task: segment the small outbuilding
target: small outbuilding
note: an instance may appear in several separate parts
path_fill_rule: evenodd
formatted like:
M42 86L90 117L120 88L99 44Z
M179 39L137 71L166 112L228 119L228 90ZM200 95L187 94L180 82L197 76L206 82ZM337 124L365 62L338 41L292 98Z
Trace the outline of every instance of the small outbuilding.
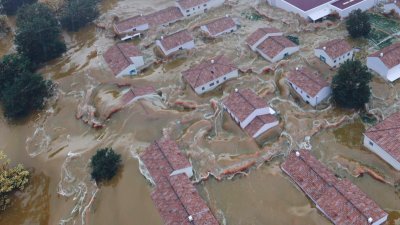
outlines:
M176 3L177 7L181 10L182 14L186 17L188 17L196 15L207 12L208 10L212 8L221 6L226 1L222 0L177 0Z
M346 40L342 39L336 39L321 44L319 47L314 50L315 56L317 57L323 62L329 65L330 67L335 68L339 65L348 60L352 59L354 54L354 50L352 47Z
M256 51L258 45L259 45L266 39L273 36L282 36L283 34L281 31L275 28L271 28L267 27L265 28L259 28L249 36L246 40L247 46L248 44L252 51Z
M116 77L130 76L138 74L141 68L144 64L144 58L142 53L138 47L134 45L127 43L119 43L109 48L104 54L103 57L111 70Z
M189 50L195 48L195 45L194 40L191 34L185 29L172 34L167 36L161 36L161 40L156 40L156 45L161 49L164 54L164 55L168 56L175 52L179 51L180 50Z
M237 30L238 26L236 22L233 18L227 16L212 21L202 26L201 25L201 29L211 37L216 37L224 34L231 33Z
M400 43L395 43L379 51L374 53L367 57L367 67L382 76L386 80L392 82L400 78Z
M283 36L272 36L266 39L258 45L256 51L265 59L273 63L277 62L285 58L286 58L296 52L299 51L299 46L298 46L290 40L287 38Z

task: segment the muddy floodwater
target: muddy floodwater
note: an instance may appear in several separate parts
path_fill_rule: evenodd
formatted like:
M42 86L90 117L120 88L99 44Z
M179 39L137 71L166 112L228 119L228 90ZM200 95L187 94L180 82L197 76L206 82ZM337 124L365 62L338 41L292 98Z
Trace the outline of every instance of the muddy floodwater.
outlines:
M324 225L330 223L280 169L280 164L291 149L306 148L339 176L349 178L390 214L388 225L400 225L400 190L399 186L400 174L362 146L362 133L372 125L362 121L357 112L338 110L327 102L315 109L291 95L284 81L284 72L297 66L306 65L318 70L329 80L335 72L313 57L313 50L320 42L347 35L343 22L312 24L306 23L297 16L252 0L230 0L223 6L206 14L182 21L165 28L151 31L143 39L131 41L142 49L148 62L156 61L153 41L162 35L185 28L189 29L195 38L196 49L177 59L171 59L152 65L141 74L133 78L115 79L102 58L102 54L118 40L113 37L110 26L117 15L121 19L174 5L174 0L104 0L101 4L101 15L95 23L77 32L63 34L69 50L63 56L42 67L40 71L45 77L54 80L58 87L57 95L50 100L45 110L17 123L8 123L2 116L0 122L0 148L6 152L13 162L23 164L32 171L31 181L25 191L15 194L11 208L0 215L0 225L42 225L46 224L79 225L161 225L162 221L150 197L152 187L141 173L137 157L152 141L167 135L176 140L194 166L196 187L221 224L240 225L254 225L263 224ZM281 130L263 140L255 141L242 131L222 109L218 103L216 108L210 103L217 102L237 88L251 88L273 107L278 113ZM204 59L210 58L221 53L232 59L243 72L239 78L226 83L212 92L199 97L181 80L181 72ZM255 28L270 26L281 29L285 34L299 37L301 51L276 64L271 64L252 52L245 44L244 40ZM137 87L149 85L162 92L161 96L148 96L129 105L102 122L103 128L95 129L75 117L80 109L89 104L97 109L97 113L105 112L112 102L122 91L115 83L130 85ZM123 156L123 168L114 180L99 187L90 179L88 163L91 156L101 147L111 147ZM382 119L399 109L400 82L389 84L375 76L371 84L373 94L368 113ZM201 35L198 26L208 21L228 14L239 19L241 25L238 31L216 40L211 40ZM0 56L13 51L12 34L0 40ZM237 174L225 176L223 170L237 167L248 161L254 162L253 166ZM358 174L356 168L369 168L385 180L380 182L368 174ZM367 43L354 43L364 51L371 52L375 49ZM250 19L256 9L265 16L258 20ZM190 109L182 107L182 103L197 106ZM261 72L270 67L274 72Z

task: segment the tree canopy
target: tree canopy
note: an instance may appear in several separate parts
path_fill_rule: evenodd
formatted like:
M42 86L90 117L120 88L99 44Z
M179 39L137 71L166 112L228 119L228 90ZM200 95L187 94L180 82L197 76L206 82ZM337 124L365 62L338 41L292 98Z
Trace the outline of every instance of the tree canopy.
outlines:
M371 94L369 84L372 78L372 76L367 67L357 60L351 61L348 60L341 65L337 73L333 78L332 85L332 93L334 102L339 106L345 108L350 108L359 109L363 107L365 103L367 103Z
M92 169L91 176L96 182L99 182L111 180L116 174L121 165L121 157L119 154L115 153L113 149L111 148L104 148L99 150L98 150L94 156L92 156L90 165Z
M8 15L14 15L21 6L25 4L31 4L37 1L38 0L0 0L0 8Z
M22 118L28 115L33 111L42 109L45 104L45 99L51 97L53 94L53 86L51 81L43 79L41 75L33 73L34 66L27 57L15 54L5 56L0 62L0 102L3 108L4 114L7 118L13 120Z
M364 37L368 36L371 30L371 26L369 18L367 12L364 12L359 9L352 11L349 15L346 22L346 27L351 37L355 38Z
M63 27L70 31L77 31L88 23L93 21L99 14L97 6L98 0L68 0L65 4L61 14L60 21Z
M30 5L25 5L18 11L16 23L17 27L15 42L17 46L17 51L21 54L25 55L33 62L38 63L42 63L55 58L59 56L66 51L66 47L63 41L60 40L61 32L61 28L54 14L46 5L39 3L35 3Z
M4 211L8 207L10 203L9 194L14 191L21 190L21 192L29 181L29 173L22 165L18 165L14 167L10 167L10 162L5 154L0 150L0 211Z

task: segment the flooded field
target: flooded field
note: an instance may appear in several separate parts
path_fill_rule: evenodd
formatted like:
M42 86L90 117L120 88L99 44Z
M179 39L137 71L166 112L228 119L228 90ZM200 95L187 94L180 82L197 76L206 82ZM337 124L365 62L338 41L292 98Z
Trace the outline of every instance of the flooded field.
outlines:
M362 134L371 124L362 122L357 112L339 110L326 103L316 109L305 104L292 96L283 81L286 71L300 65L307 65L319 71L328 79L335 73L313 56L313 49L324 41L347 35L343 22L306 23L296 16L253 0L229 1L223 6L206 14L182 21L162 30L152 30L145 38L133 42L140 46L149 61L155 61L153 41L163 35L187 27L195 38L196 48L183 57L152 65L142 74L133 78L115 79L102 58L102 54L117 41L110 30L91 25L76 33L63 33L69 52L40 69L41 73L58 84L58 93L45 110L15 124L10 124L2 118L0 122L0 149L4 149L13 162L22 163L33 171L32 181L25 192L16 194L11 209L1 214L0 225L19 224L107 225L112 224L124 225L163 224L150 196L152 187L140 173L137 157L152 141L166 135L176 140L193 163L197 188L221 223L234 225L263 224L325 225L330 223L281 171L279 165L290 150L298 148L310 148L313 154L339 176L349 178L390 214L390 225L400 224L400 189L394 185L400 181L400 174L375 155L362 146ZM250 87L277 111L280 119L282 132L268 139L256 142L240 129L229 116L221 111L221 107L213 108L211 102L217 102L235 89ZM78 107L96 90L96 108L107 107L101 100L116 97L115 83L129 84L136 87L150 85L162 92L162 96L147 97L134 103L118 112L104 122L104 129L94 129L76 118ZM239 78L228 82L211 93L199 97L181 80L181 72L204 59L210 58L223 53L235 62L240 69L253 72L241 73ZM299 37L301 51L276 64L269 63L251 51L243 42L256 28L270 26L281 29L285 34ZM152 0L148 1L128 0L104 0L101 6L102 14L96 23L110 26L115 15L121 19L173 5L173 0ZM97 149L102 147L111 147L122 155L124 167L119 175L108 184L98 187L90 179L88 161ZM370 112L380 119L400 110L399 100L400 82L389 84L376 76L371 84L373 96L369 105ZM237 18L242 22L239 30L218 40L209 40L200 33L198 27L205 22L228 14ZM247 162L255 162L250 169L235 175L225 176L223 172ZM12 50L12 34L0 41L0 57ZM381 182L366 174L357 174L356 169L361 166L370 169L383 177L386 182ZM362 49L364 53L374 51L374 47L365 42L352 42L355 46ZM252 21L247 15L255 13L257 9L264 16ZM192 109L183 108L181 103L189 103L196 106ZM272 68L274 72L264 73L265 68Z

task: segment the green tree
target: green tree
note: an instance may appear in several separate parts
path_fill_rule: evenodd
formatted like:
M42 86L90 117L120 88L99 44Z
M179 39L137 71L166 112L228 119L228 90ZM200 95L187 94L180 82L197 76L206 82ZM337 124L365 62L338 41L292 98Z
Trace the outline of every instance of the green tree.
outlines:
M10 161L4 153L0 150L0 211L4 210L9 206L10 202L9 195L13 192L18 190L22 191L26 185L29 181L29 173L22 165L18 165L14 167L10 167Z
M31 4L37 1L38 0L0 0L0 8L8 15L14 15L21 6L25 4Z
M60 21L63 27L70 31L76 31L87 24L93 21L99 14L97 6L98 0L68 0L65 5L62 11Z
M113 149L111 148L104 148L99 150L98 150L94 156L92 156L90 165L92 169L91 176L96 182L99 182L111 180L116 174L121 165L121 157L119 154L115 153Z
M61 28L54 14L46 5L40 3L36 3L31 5L25 5L18 11L16 23L17 27L15 42L17 46L17 51L21 54L25 55L33 62L38 63L42 63L55 58L59 56L66 51L66 45L60 40L61 32Z
M364 37L368 36L371 30L371 26L369 18L367 12L364 12L359 9L352 11L349 15L346 21L346 27L351 37L355 38Z
M339 106L345 108L350 108L359 109L363 107L365 103L367 103L371 94L369 84L372 78L372 76L367 67L357 60L351 61L348 60L341 65L337 73L333 78L332 85L332 93L334 102Z
M11 54L3 57L0 61L0 92L5 89L9 86L13 84L15 79L25 72L33 72L35 68L35 67L28 58L22 55L16 54Z

